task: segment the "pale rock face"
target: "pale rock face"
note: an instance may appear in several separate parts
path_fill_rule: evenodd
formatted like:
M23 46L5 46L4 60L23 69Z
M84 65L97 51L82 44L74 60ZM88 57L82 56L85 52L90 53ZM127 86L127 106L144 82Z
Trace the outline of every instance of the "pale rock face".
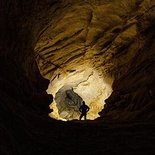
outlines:
M67 74L64 73L53 75L54 77L51 81L47 91L48 93L53 95L54 97L54 103L51 104L51 108L55 109L53 110L55 111L50 114L51 117L58 119L67 120L78 119L80 114L78 110L79 108L80 103L78 102L82 102L83 99L90 108L87 118L92 120L98 117L99 117L98 112L99 112L103 109L104 105L104 100L109 97L112 91L111 85L112 83L112 79L104 78L96 71L92 68L85 67L79 66L71 73L67 73ZM68 90L72 90L80 96L78 101L76 101L77 105L77 106L72 107L68 107L67 105L70 101L66 99L66 91ZM62 104L62 110L60 110L61 105L59 104ZM64 106L66 102L66 108ZM78 97L74 96L76 100L76 98Z

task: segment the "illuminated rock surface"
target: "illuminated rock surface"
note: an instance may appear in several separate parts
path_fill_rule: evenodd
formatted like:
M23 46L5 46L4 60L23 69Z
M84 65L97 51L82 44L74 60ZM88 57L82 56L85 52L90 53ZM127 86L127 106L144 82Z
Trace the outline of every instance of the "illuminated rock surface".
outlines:
M111 85L112 81L111 79L111 81L108 79L103 77L97 72L92 69L85 66L81 66L75 68L74 72L68 73L63 73L63 72L55 74L53 76L49 86L47 92L55 97L54 102L49 106L54 110L50 115L52 118L61 119L65 117L62 115L66 115L66 120L79 119L79 113L80 115L79 111L78 113L79 105L76 110L75 109L75 107L70 107L68 111L66 106L66 111L64 109L63 112L60 117L61 110L59 109L61 108L57 108L57 105L60 107L57 103L60 101L57 102L59 95L59 100L61 97L61 104L66 105L62 103L68 102L67 103L69 104L69 102L65 100L66 96L66 92L64 95L62 92L62 98L61 95L60 90L66 86L67 88L67 86L71 88L81 97L82 97L81 101L78 101L78 103L84 100L89 107L90 107L90 111L88 112L87 117L88 119L93 120L98 117L99 117L98 113L103 109L104 105L104 100L109 97L112 91ZM75 111L76 115L73 116L74 112ZM58 109L60 110L57 114Z
M73 80L76 84L75 78L79 79L79 73L90 68L94 71L96 75L103 79L102 83L98 82L98 80L89 83L92 85L99 84L99 89L96 91L94 86L90 87L91 91L96 95L96 100L101 100L97 97L102 92L101 107L96 112L96 114L103 109L103 101L108 97L102 97L108 93L110 96L112 89L105 93L104 94L104 83L112 87L113 80L115 80L114 85L117 91L122 92L118 95L125 96L129 96L130 103L137 102L135 99L135 92L134 88L140 88L136 91L136 95L142 95L140 89L144 90L149 85L151 85L150 77L154 76L154 72L152 69L149 75L145 76L147 85L143 86L138 84L139 80L141 80L145 73L144 72L145 64L144 60L148 60L152 59L153 52L151 48L154 36L153 23L155 17L153 1L142 0L134 1L121 0L120 2L116 1L104 1L100 0L96 1L78 0L80 1L66 1L60 4L60 7L53 6L53 13L49 12L51 15L51 20L47 19L48 23L42 30L40 33L35 46L35 55L41 74L47 79L51 80L59 74L63 80L61 80L61 85L65 80L65 84L72 82L72 75L74 75ZM129 109L127 102L124 106L122 116L120 112L119 119L124 119L124 109ZM111 114L111 109L111 105L107 104L105 111L109 111ZM129 112L125 117L134 117L137 115ZM91 96L84 95L81 97L86 99L86 104ZM55 91L52 90L56 88L51 87L51 92L48 88L48 92L54 95ZM118 119L112 111L112 116L109 118ZM55 86L59 88L59 79L57 79ZM130 81L128 79L129 74L133 74ZM112 108L116 110L118 106L113 105ZM87 77L90 73L86 73L83 78ZM104 82L104 78L108 79L108 83ZM141 68L141 73L135 74ZM137 112L140 110L138 105L136 111ZM90 118L92 119L98 117L96 116ZM149 46L149 50L145 48ZM68 77L68 81L64 79ZM128 94L128 89L131 90ZM89 87L85 86L84 89ZM114 100L112 104L115 104ZM103 87L101 90L100 86ZM97 93L98 90L101 91Z
M75 0L35 0L31 1L27 0L1 0L0 5L0 70L0 154L21 155L80 154L154 154L155 150L155 136L154 132L155 128L155 69L155 0L149 0ZM49 106L57 106L52 103L52 99L55 103L55 94L64 86L69 83L81 98L85 100L94 111L90 112L90 119L95 119L100 111L101 116L93 121L73 121L67 122L57 121L47 116L49 112L51 116ZM94 75L76 88L76 84L88 78L91 72ZM59 116L55 114L55 118L59 119ZM54 97L46 94L46 91ZM59 111L53 111L53 113L57 113Z

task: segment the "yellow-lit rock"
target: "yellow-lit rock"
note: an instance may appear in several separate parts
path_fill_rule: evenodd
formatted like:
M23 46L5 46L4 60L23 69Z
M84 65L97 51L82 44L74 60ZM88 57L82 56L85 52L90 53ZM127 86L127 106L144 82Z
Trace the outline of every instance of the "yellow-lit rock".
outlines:
M112 79L108 80L106 80L107 77L104 78L96 71L94 69L87 66L78 66L80 67L75 67L73 72L69 73L65 74L67 73L54 74L48 89L47 92L55 97L55 95L58 91L61 88L65 85L69 85L69 86L73 87L73 89L78 95L82 97L82 98L90 108L90 110L88 113L87 118L91 120L95 119L95 118L99 117L98 112L99 112L103 109L104 105L104 100L108 97L109 97L112 91L111 85L112 83ZM51 113L50 116L56 119L58 119L65 120L59 116L56 104L54 101L54 105L52 102L51 107L55 111ZM73 119L77 119L80 117L78 116Z
M88 81L73 88L86 102L91 107L91 111L88 114L88 118L91 119L98 117L97 113L103 108L103 103L106 97L104 95L104 87L105 83L112 85L113 80L117 81L124 75L134 66L134 70L145 59L142 58L137 61L137 57L142 56L141 53L145 53L145 57L149 57L149 52L142 52L149 43L153 34L153 27L151 23L153 23L155 17L154 8L154 2L149 0L122 0L118 1L114 0L109 1L101 0L79 0L75 1L71 0L66 0L65 2L61 3L59 8L51 14L51 20L48 20L48 24L42 30L38 38L34 48L35 52L35 57L42 76L52 81L54 79L55 83L51 82L47 93L54 95L62 87L67 84L74 85L83 80L89 75L88 68L92 70L94 74ZM54 117L58 119L58 115L53 113ZM146 37L148 29L151 31ZM91 95L92 100L88 100ZM85 77L81 75L86 73ZM53 109L57 107L53 105Z

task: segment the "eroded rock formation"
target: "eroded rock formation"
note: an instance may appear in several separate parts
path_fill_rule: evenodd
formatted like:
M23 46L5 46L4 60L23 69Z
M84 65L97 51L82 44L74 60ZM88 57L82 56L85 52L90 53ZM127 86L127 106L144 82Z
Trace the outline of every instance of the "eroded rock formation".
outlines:
M148 94L154 75L154 70L152 69L154 61L153 54L154 56L154 28L155 15L154 8L154 1L143 0L133 1L122 0L120 1L104 1L100 0L96 1L78 0L80 1L66 1L60 4L60 7L53 14L52 20L48 22L47 26L45 27L40 35L35 47L36 58L41 74L46 78L50 79L57 75L57 74L71 76L72 72L78 70L78 67L85 68L90 67L97 71L101 78L108 77L111 81L115 80L113 87L114 93L118 91L120 96L130 96L126 104L123 104L124 108L121 108L122 104L120 104L122 99L115 98L116 100L112 99L112 104L108 99L105 111L111 113L111 109L113 109L110 118L116 119L139 117L139 112L149 104L150 98ZM131 113L129 107L133 105L138 104L137 108L132 108ZM120 116L116 116L114 111L118 108ZM125 109L126 116L122 117ZM79 72L75 72L78 76ZM139 100L136 98L142 98Z
M58 112L61 118L68 120L74 119L78 119L80 114L79 109L81 105L83 100L78 94L74 92L72 87L67 86L63 86L56 94L55 99L56 104L58 108Z
M132 122L138 119L143 121L154 120L155 80L155 73L154 69L155 65L155 32L154 28L155 18L155 0L122 0L118 1L114 0L79 0L75 1L71 0L36 0L32 1L26 0L1 0L0 11L0 100L0 154L26 155L35 154L57 154L61 153L74 154L75 150L80 154L83 142L89 147L84 148L84 153L105 154L121 152L120 145L126 150L130 152L148 153L154 153L154 132L152 123L147 127L147 123L139 126L133 124L124 126L108 127L103 126L103 120L114 121L124 121L129 120ZM52 96L46 94L46 90L52 77L58 74L69 75L75 71L77 66L81 66L84 70L86 64L98 73L101 80L104 77L113 81L113 93L106 101L104 110L100 113L101 118L90 125L65 124L62 122L58 122L48 117L49 109L49 105L52 101ZM82 126L85 137L81 137L81 130ZM96 144L102 144L103 146L99 145L96 150ZM133 130L136 136L132 136ZM119 137L124 137L129 140L123 139ZM79 150L76 148L79 143ZM45 80L44 77L50 80ZM149 140L146 143L145 139Z

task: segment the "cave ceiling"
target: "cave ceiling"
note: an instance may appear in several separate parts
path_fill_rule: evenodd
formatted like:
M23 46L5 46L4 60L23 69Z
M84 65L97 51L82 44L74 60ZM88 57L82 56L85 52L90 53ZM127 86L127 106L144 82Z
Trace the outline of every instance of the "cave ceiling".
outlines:
M155 0L35 0L31 1L27 0L0 0L0 27L1 31L0 36L0 154L25 155L66 154L81 154L81 152L88 154L124 154L121 152L136 154L155 154L155 138L154 134L155 126L155 40ZM79 119L79 107L83 99L90 108L87 118L95 121L73 121L64 123L50 118L65 120ZM53 112L49 110L49 105ZM71 109L70 105L75 107Z
M141 45L141 41L137 42L138 35L137 20L137 16L142 13L148 8L143 8L145 4L141 4L142 1L130 1L125 0L117 1L97 1L91 2L86 0L76 2L70 1L66 1L66 6L63 2L63 6L54 11L53 19L46 25L39 38L35 47L36 60L37 60L40 70L43 76L50 79L55 71L60 72L71 72L75 70L79 66L89 66L94 68L102 74L112 76L120 67L128 64L128 63L136 53L136 47ZM136 13L132 14L136 9ZM134 48L132 45L134 42Z

